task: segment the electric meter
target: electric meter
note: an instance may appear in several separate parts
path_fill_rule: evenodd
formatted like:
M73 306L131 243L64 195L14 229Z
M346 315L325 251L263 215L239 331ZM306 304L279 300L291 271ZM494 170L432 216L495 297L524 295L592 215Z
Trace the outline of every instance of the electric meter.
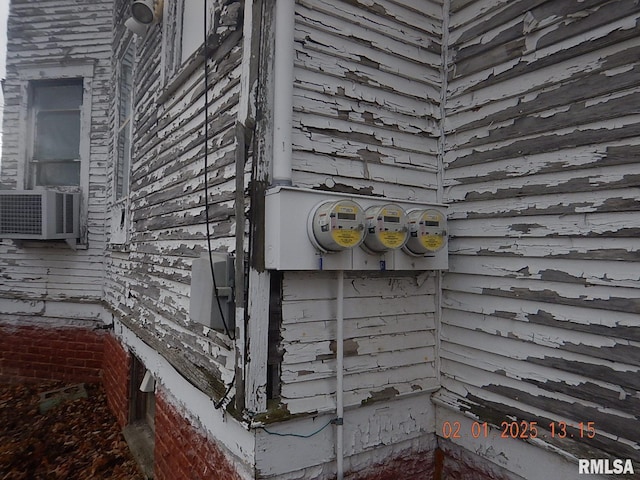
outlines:
M409 211L407 214L409 226L409 238L405 245L405 251L411 255L421 256L437 252L444 247L446 239L446 221L444 215L437 210L431 209L424 210L419 209Z
M310 237L315 246L321 250L336 252L356 247L361 243L364 237L365 219L364 211L359 204L351 200L345 199L336 201L331 201L320 204L310 215Z
M366 221L366 235L364 241L364 245L368 250L379 253L400 248L404 245L408 237L408 229L407 218L404 210L400 206L393 204L384 204L370 207L365 211Z

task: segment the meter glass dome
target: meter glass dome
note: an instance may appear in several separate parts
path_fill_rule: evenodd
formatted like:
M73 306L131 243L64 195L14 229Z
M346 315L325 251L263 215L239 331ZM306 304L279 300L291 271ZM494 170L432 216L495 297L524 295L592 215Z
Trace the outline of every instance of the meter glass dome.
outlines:
M322 203L311 213L312 241L321 250L337 252L358 246L364 238L364 212L358 203L348 199Z
M404 245L408 237L408 231L407 218L405 212L400 206L393 204L386 204L369 207L366 211L366 234L364 242L364 246L369 250L376 252L383 252L400 248Z

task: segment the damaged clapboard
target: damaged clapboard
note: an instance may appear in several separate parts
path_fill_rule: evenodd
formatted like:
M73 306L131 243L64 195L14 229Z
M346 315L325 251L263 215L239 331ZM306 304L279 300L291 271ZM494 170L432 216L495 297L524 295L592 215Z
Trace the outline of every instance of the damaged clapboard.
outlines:
M73 385L58 389L48 391L40 394L39 411L42 414L48 411L62 403L82 398L89 398L83 382L79 384Z

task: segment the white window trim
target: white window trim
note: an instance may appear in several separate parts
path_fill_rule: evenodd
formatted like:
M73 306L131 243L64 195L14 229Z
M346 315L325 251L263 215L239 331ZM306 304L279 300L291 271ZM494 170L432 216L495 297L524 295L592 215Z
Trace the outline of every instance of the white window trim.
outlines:
M204 39L189 57L182 61L182 29L184 4L190 0L165 0L163 14L163 25L161 71L161 78L162 92L156 103L163 103L184 81L190 75L204 63ZM234 45L239 39L242 34L242 25L238 25L234 36L231 31L223 33L220 38L216 38L216 30L218 21L223 9L222 1L217 0L206 0L211 15L207 21L209 44L210 51L216 50L219 55L226 51L225 46ZM217 45L211 44L216 41Z
M127 194L117 198L117 172L119 160L118 153L118 138L120 131L119 106L115 104L115 119L112 134L113 168L111 183L112 192L110 214L109 247L114 250L127 250L130 238L130 200L131 170L133 162L133 155L134 147L133 143L134 123L136 111L135 96L135 80L132 84L130 115L128 125L130 132L130 147L127 180ZM129 38L123 42L118 52L116 67L116 86L115 103L120 101L120 83L122 55L133 45L134 51L133 70L132 74L135 75L135 66L137 62L137 56L136 39L134 35L128 34Z

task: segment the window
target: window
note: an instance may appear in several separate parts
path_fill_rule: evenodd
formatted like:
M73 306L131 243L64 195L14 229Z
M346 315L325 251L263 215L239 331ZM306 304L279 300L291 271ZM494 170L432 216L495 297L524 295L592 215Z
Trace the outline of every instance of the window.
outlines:
M114 195L116 200L126 197L129 192L129 183L131 160L131 144L133 104L133 72L135 56L135 44L130 40L118 61L117 98L117 117L116 121L115 150Z
M33 137L31 155L31 167L34 186L79 186L81 169L81 126L83 98L83 79L66 79L51 81L36 81L31 83L31 111L33 126Z
M137 461L146 478L153 478L154 459L155 417L155 379L148 377L149 373L138 358L133 355L130 373L129 400L129 423L122 431L134 457Z
M217 15L219 15L220 5L220 0L168 0L165 3L163 34L163 84L167 85L177 76L182 73L188 73L198 66L203 60L202 49L204 42L204 23L203 14L206 1L207 9L207 27L210 33L215 29Z

